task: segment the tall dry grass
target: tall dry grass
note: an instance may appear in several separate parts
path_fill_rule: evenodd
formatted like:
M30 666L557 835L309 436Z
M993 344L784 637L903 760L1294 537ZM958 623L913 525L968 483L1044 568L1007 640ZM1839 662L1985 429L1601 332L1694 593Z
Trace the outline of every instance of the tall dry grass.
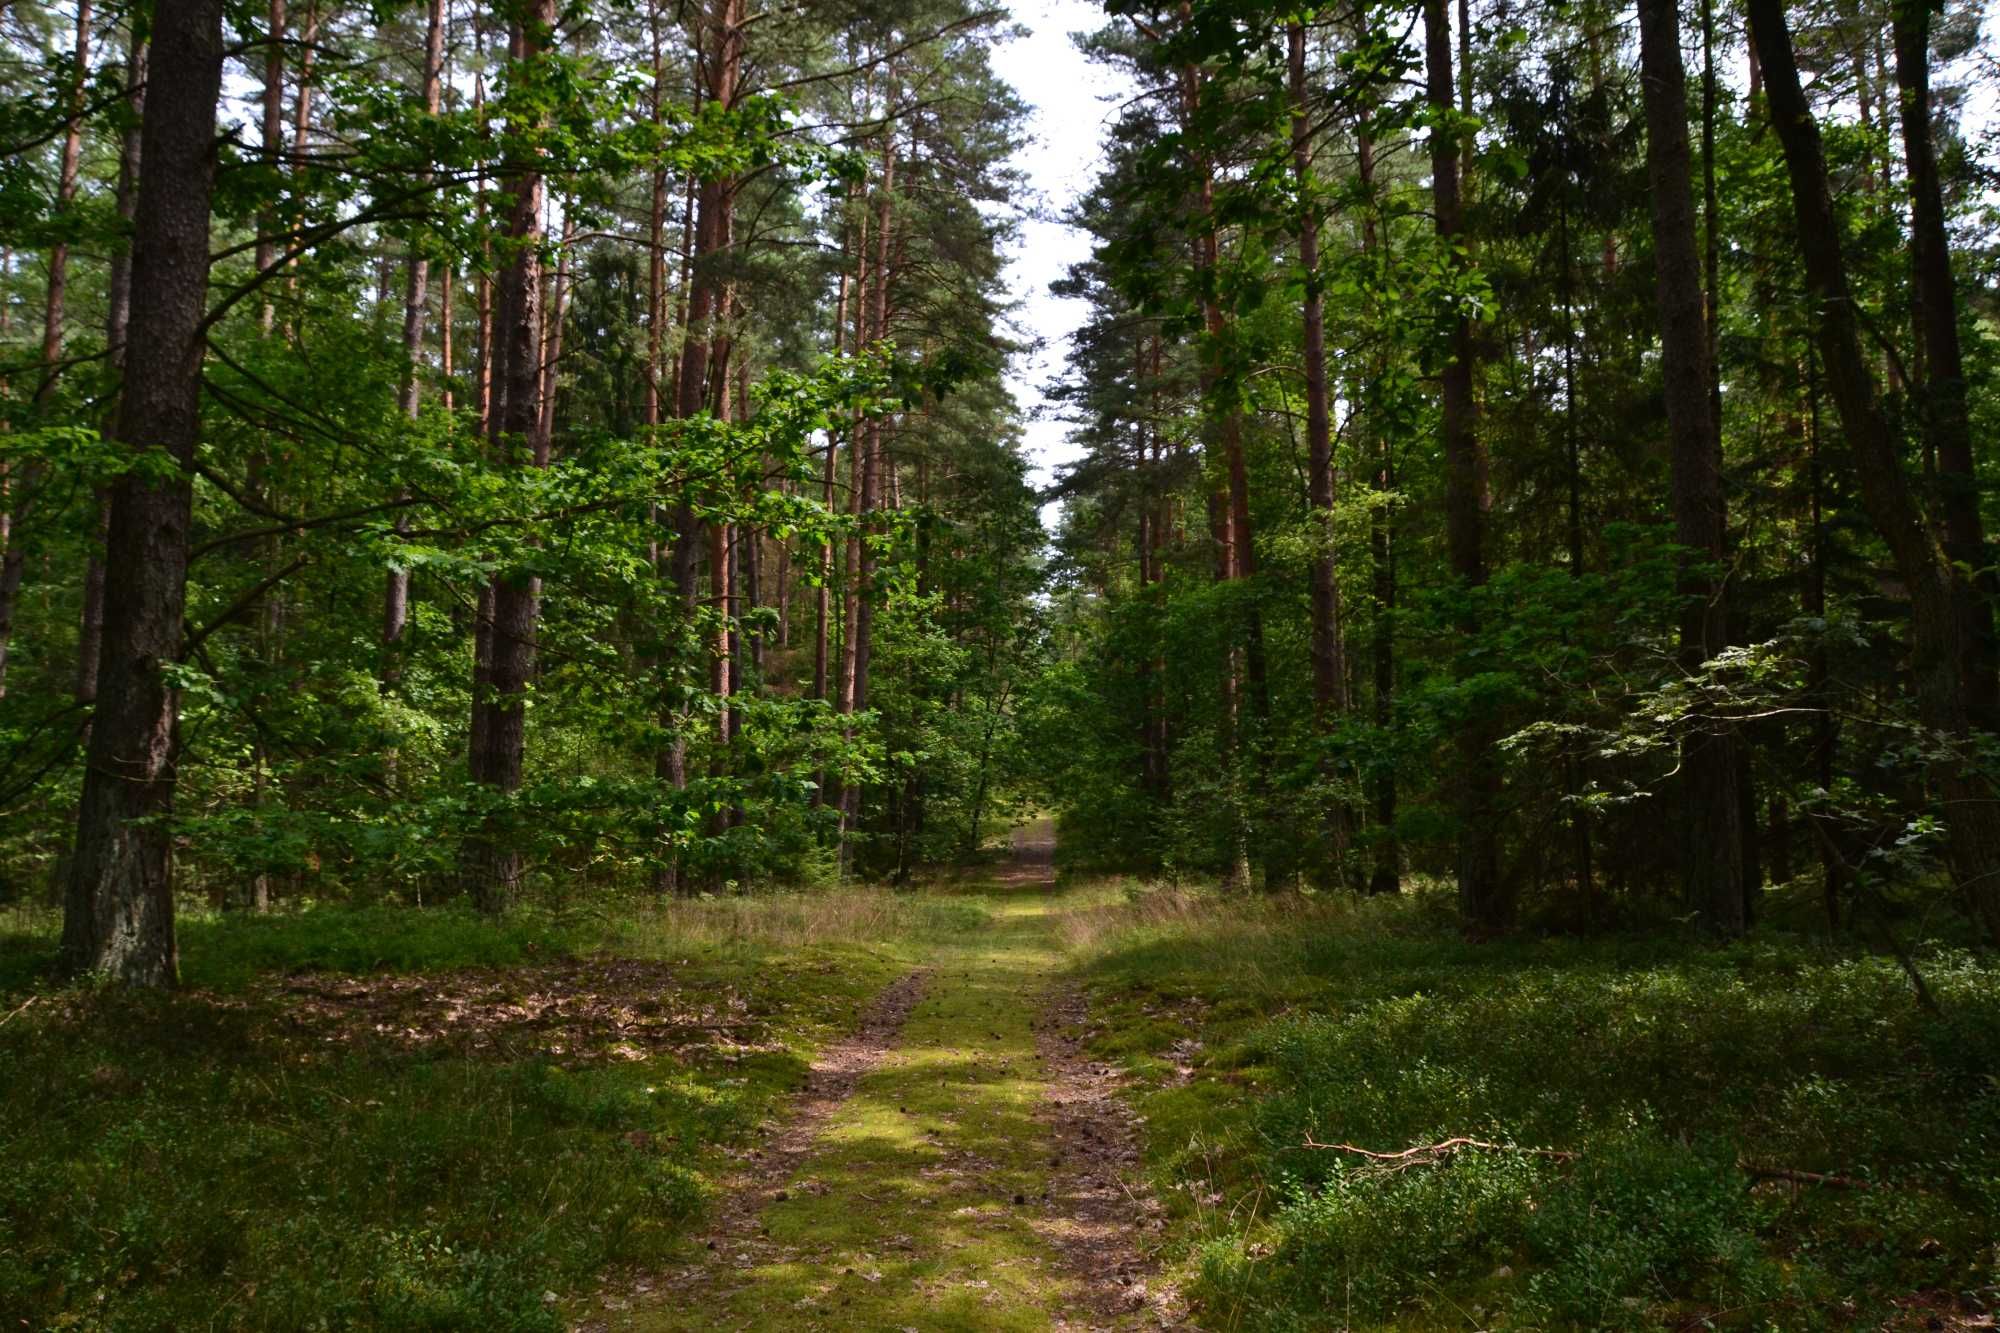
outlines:
M1055 928L1060 943L1073 957L1086 960L1145 940L1196 939L1222 946L1239 945L1310 926L1326 926L1353 916L1354 905L1345 897L1311 897L1291 893L1227 896L1211 890L1114 880L1079 895L1075 904L1056 915Z
M823 946L873 946L977 928L986 915L975 903L858 885L835 888L717 898L675 899L650 906L617 923L618 944L638 952L668 952L677 947L748 945L776 948Z

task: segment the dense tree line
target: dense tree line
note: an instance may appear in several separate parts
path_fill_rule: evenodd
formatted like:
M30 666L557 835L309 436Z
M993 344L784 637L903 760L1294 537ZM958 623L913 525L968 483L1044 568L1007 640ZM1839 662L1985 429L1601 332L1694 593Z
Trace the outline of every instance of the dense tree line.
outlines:
M1073 215L1098 243L1061 287L1093 308L1058 387L1088 455L1065 472L1058 661L1028 713L1057 777L1072 854L1226 879L1394 892L1412 871L1454 881L1466 925L1484 935L1537 915L1578 924L1660 909L1732 935L1757 918L1772 884L1822 885L1809 910L1874 927L1908 891L1943 884L1979 935L1998 940L1990 462L1977 446L1995 401L1986 166L1959 118L1981 66L1977 6L1717 4L1610 6L1118 3L1090 47L1141 90L1116 119L1104 175Z
M176 892L259 911L275 899L468 896L486 911L575 883L693 892L749 879L908 874L975 841L1006 764L1005 703L1031 664L1039 529L1006 393L999 273L1020 107L986 64L1000 12L947 2L751 13L737 0L692 4L343 5L332 0L105 4L6 7L0 421L4 421L0 871L8 897L65 901L64 966L154 985L173 980Z
M1449 880L1476 935L1538 913L1583 924L1660 906L1732 935L1766 911L1766 885L1808 883L1827 922L1883 921L1907 890L1943 884L1978 934L2000 940L2000 818L1991 741L2000 711L1983 438L1995 405L1986 167L1960 117L1981 55L1975 6L1604 5L1116 3L1087 47L1140 90L1115 112L1102 179L1071 213L1097 245L1058 288L1091 303L1057 392L1086 455L1066 472L1052 583L1008 393L1002 268L1023 107L987 64L1006 14L950 0L751 11L738 1L375 5L80 2L5 10L1 253L0 870L8 896L64 901L67 968L170 982L176 892L258 911L275 899L467 896L485 911L581 885L685 893L754 881L893 875L977 849L982 824L1028 776L1061 812L1070 857L1251 883L1393 893L1414 873Z

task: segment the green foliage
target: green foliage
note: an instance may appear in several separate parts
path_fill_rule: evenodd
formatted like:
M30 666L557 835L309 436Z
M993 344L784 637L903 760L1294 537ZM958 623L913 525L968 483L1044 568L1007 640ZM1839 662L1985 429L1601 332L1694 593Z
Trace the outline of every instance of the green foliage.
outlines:
M1396 1326L1483 1309L1486 1327L1657 1327L1680 1318L1728 1322L1747 1307L1778 1327L1877 1320L1912 1291L1989 1300L1998 1279L1987 1242L1999 1212L1999 1013L1989 964L1945 947L1921 950L1918 962L1946 1017L1927 1016L1895 962L1774 933L1723 950L1667 939L1467 944L1433 921L1424 899L1356 908L1308 902L1250 912L1144 894L1077 931L1121 1042L1106 1042L1147 1074L1150 1157L1166 1198L1215 1200L1184 1215L1203 1302L1215 1322L1263 1328L1312 1328L1329 1313L1362 1326ZM1308 1140L1393 1153L1458 1137L1494 1144L1392 1164L1304 1146ZM1803 1186L1755 1174L1768 1166L1862 1179L1874 1190Z

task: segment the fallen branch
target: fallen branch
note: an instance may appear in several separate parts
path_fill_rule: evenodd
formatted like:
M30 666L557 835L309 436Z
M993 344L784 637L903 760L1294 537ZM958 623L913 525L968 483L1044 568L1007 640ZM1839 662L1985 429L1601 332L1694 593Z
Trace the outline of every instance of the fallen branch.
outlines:
M4 1017L0 1017L0 1026L10 1021L35 1003L39 996L32 996Z
M1377 1152L1349 1144L1330 1144L1318 1142L1308 1136L1302 1145L1310 1149L1343 1152L1388 1165L1410 1165L1427 1164L1449 1156L1462 1148L1496 1152L1513 1152L1563 1162L1574 1161L1579 1154L1572 1151L1489 1142L1466 1137L1456 1137L1434 1144L1417 1146L1397 1152Z
M1492 1142L1462 1136L1392 1152L1380 1152L1345 1143L1322 1143L1308 1135L1301 1145L1308 1149L1338 1152L1360 1157L1392 1171L1444 1161L1460 1150L1515 1153L1563 1163L1574 1162L1582 1155L1577 1151ZM1841 1189L1866 1190L1876 1188L1876 1182L1853 1176L1812 1171L1757 1162L1740 1156L1735 1163L1737 1169L1754 1178Z
M1839 1189L1868 1190L1876 1188L1876 1182L1857 1177L1825 1173L1758 1163L1740 1157L1736 1164L1738 1169L1756 1178L1784 1181L1799 1184L1807 1184Z

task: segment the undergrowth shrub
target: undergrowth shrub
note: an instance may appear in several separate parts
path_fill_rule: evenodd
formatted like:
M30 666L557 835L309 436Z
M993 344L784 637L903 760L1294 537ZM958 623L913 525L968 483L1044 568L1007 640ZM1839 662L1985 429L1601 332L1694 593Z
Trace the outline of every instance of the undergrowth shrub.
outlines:
M1721 947L1683 935L1515 939L1474 945L1438 923L1430 903L1298 898L1245 902L1163 889L1079 912L1064 937L1092 967L1111 1017L1099 1046L1156 1078L1146 1100L1151 1158L1173 1197L1230 1200L1186 1216L1198 1299L1218 1326L1275 1329L1397 1325L1432 1318L1531 1328L1877 1326L1914 1298L1977 1311L2000 1301L2000 992L1992 962L1951 947L1921 946L1916 956L1944 1017L1925 1013L1896 962L1856 947L1772 932ZM1396 1167L1306 1145L1308 1140L1394 1153L1464 1135L1500 1147L1428 1154ZM1864 1187L1834 1188L1773 1177L1764 1167L1831 1174Z

